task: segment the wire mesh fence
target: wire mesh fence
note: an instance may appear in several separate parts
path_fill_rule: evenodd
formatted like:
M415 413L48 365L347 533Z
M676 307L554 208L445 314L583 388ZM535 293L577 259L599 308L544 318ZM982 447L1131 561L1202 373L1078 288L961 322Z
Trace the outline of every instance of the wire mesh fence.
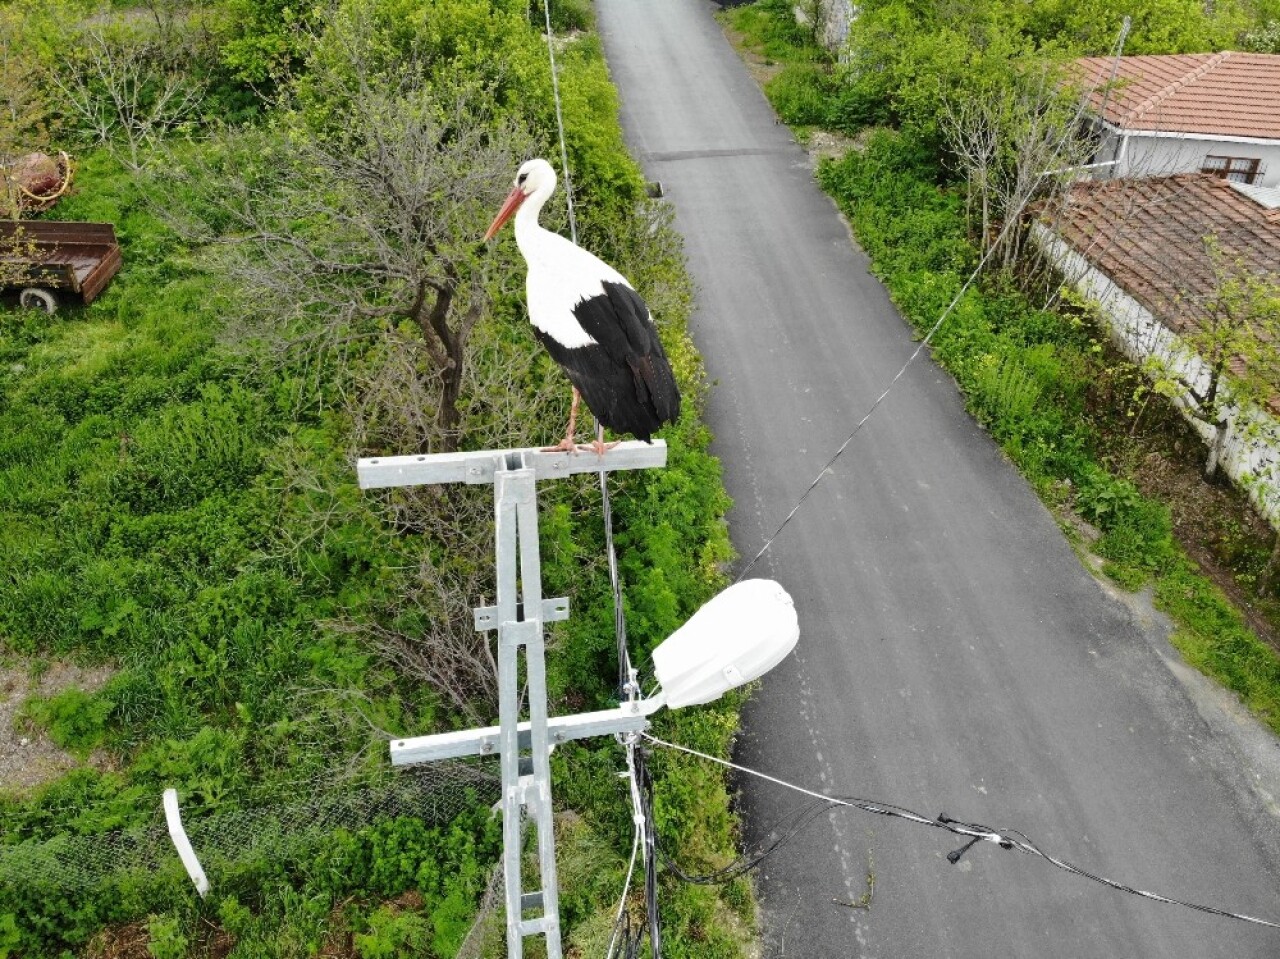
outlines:
M183 817L185 830L213 886L249 863L269 862L279 867L311 854L338 829L356 830L382 819L412 817L433 825L449 822L462 813L497 801L500 792L495 763L441 763L413 767L375 778L316 781L296 789L292 800ZM0 886L70 892L97 889L130 878L188 882L169 836L157 794L154 824L90 835L69 834L14 842L0 838Z

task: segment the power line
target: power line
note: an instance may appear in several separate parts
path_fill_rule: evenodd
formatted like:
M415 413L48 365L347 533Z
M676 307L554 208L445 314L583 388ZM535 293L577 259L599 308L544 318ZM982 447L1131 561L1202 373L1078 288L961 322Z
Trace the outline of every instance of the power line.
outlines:
M671 871L682 881L699 885L718 885L732 881L756 868L823 814L836 807L830 800L813 800L775 821L764 833L776 836L757 853L745 853L729 864L706 874L689 874L659 847L658 854L664 866Z
M633 680L626 640L626 631L612 521L612 511L606 473L602 470L599 475L608 563L615 611L615 632L618 649L619 669L618 690L622 693ZM567 145L561 100L558 83L558 71L555 59L553 37L550 15L550 0L543 0L547 44L560 149L571 238L574 243L578 242L573 186L567 151ZM603 444L603 426L597 423L597 438Z
M953 865L975 844L982 841L990 842L1005 850L1014 850L1042 859L1057 868L1119 891L1154 901L1180 906L1193 910L1278 930L1280 923L1143 890L1091 872L1043 851L1022 832L1011 829L997 831L983 825L956 820L943 813L932 819L900 806L853 797L836 797L828 796L759 771L644 733L643 737L654 744L693 756L775 784L822 801L830 807L856 808L866 812L905 820L945 831L966 839L966 844L946 856ZM789 839L800 830L794 829L784 838ZM772 853L781 843L776 843L766 854Z
M615 959L615 947L621 933L624 944L624 956L631 951L626 943L631 938L629 924L625 923L627 898L640 845L640 824L637 823L633 830L633 844L612 932L606 953L606 959Z
M634 868L637 848L643 848L646 910L653 959L660 959L661 951L660 925L657 904L656 855L656 834L652 811L652 786L643 753L636 748L636 738L632 736L626 739L628 774L633 805L634 832L632 853L607 954L611 959L621 931L625 959L638 957L644 929L633 933L628 918L623 929L627 897ZM607 472L602 469L598 474L607 557L614 611L615 638L618 658L618 694L634 702L641 694L638 676L629 656L624 608L614 536ZM574 200L550 16L550 0L543 0L547 43L571 237L575 245L578 240ZM603 446L604 426L597 421L597 441Z
M577 234L572 182L569 167L561 100L558 83L558 73L554 53L553 36L550 17L550 0L543 0L547 41L556 118L561 152L567 207L572 241L576 244L578 239Z
M661 937L660 918L657 903L657 862L656 825L653 812L653 782L647 763L647 752L633 745L635 764L635 777L640 808L639 815L643 817L646 915L653 959L661 959Z
M927 333L837 450L822 467L791 510L743 570L736 576L735 583L744 579L791 521L868 420L923 351L977 278L994 252L999 248L1013 226L1017 224L1023 212L1035 194L1041 179L1055 171L1045 171L1035 175L1031 186L1012 212L1007 214L1003 226L962 286ZM1061 134L1056 140L1055 150L1060 150L1073 134L1087 108L1088 97L1082 97L1071 123L1064 126ZM1115 48L1120 51L1130 28L1127 16Z
M855 437L932 339L980 273L989 259L1017 219L1030 196L1030 192L1012 216L1008 217L996 240L981 257L977 265L941 315L856 425L845 440L819 471L791 510L744 569L736 576L735 583L743 580L795 516L825 476L830 468L845 451Z

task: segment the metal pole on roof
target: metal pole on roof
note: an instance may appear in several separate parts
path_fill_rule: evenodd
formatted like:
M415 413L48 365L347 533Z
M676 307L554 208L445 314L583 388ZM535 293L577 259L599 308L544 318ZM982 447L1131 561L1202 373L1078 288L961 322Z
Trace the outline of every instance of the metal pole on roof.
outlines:
M1126 15L1123 20L1120 33L1115 44L1110 74L1104 90L1103 98L1099 111L1099 116L1105 124L1105 113L1111 92L1113 88L1126 41L1131 29L1131 17ZM1127 144L1127 136L1121 133L1121 142L1113 153L1113 162L1118 168L1123 160L1124 148Z

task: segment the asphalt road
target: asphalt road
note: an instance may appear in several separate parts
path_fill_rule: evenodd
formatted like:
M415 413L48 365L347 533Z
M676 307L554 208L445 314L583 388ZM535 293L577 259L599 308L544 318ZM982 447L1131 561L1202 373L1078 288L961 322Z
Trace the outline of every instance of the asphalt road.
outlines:
M1280 920L1280 866L1275 742L1180 667L1155 621L1108 594L1084 569L1035 495L965 412L952 380L926 358L907 374L757 569L790 589L801 615L801 648L770 676L747 710L737 760L811 787L1023 831L1050 853L1139 887ZM723 36L707 0L595 0L631 147L674 204L700 294L692 329L715 384L708 413L735 508L730 518L734 542L745 556L753 555L913 349L910 335L788 134ZM953 867L943 856L960 844L946 834L857 812L839 812L822 819L768 862L760 878L767 955L795 957L1280 957L1280 932L1141 900L1057 871L1040 861L982 843ZM771 822L803 800L745 780L742 799L750 837L766 836ZM867 873L875 876L870 908L851 908L867 891Z

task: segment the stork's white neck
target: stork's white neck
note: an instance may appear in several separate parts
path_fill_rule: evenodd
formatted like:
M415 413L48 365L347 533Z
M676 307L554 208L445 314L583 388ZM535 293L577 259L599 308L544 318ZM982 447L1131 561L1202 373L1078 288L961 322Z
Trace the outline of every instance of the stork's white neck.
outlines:
M514 229L518 246L527 261L538 242L538 238L550 232L541 227L538 221L542 207L555 190L555 183L553 182L534 191L519 208L515 215Z

